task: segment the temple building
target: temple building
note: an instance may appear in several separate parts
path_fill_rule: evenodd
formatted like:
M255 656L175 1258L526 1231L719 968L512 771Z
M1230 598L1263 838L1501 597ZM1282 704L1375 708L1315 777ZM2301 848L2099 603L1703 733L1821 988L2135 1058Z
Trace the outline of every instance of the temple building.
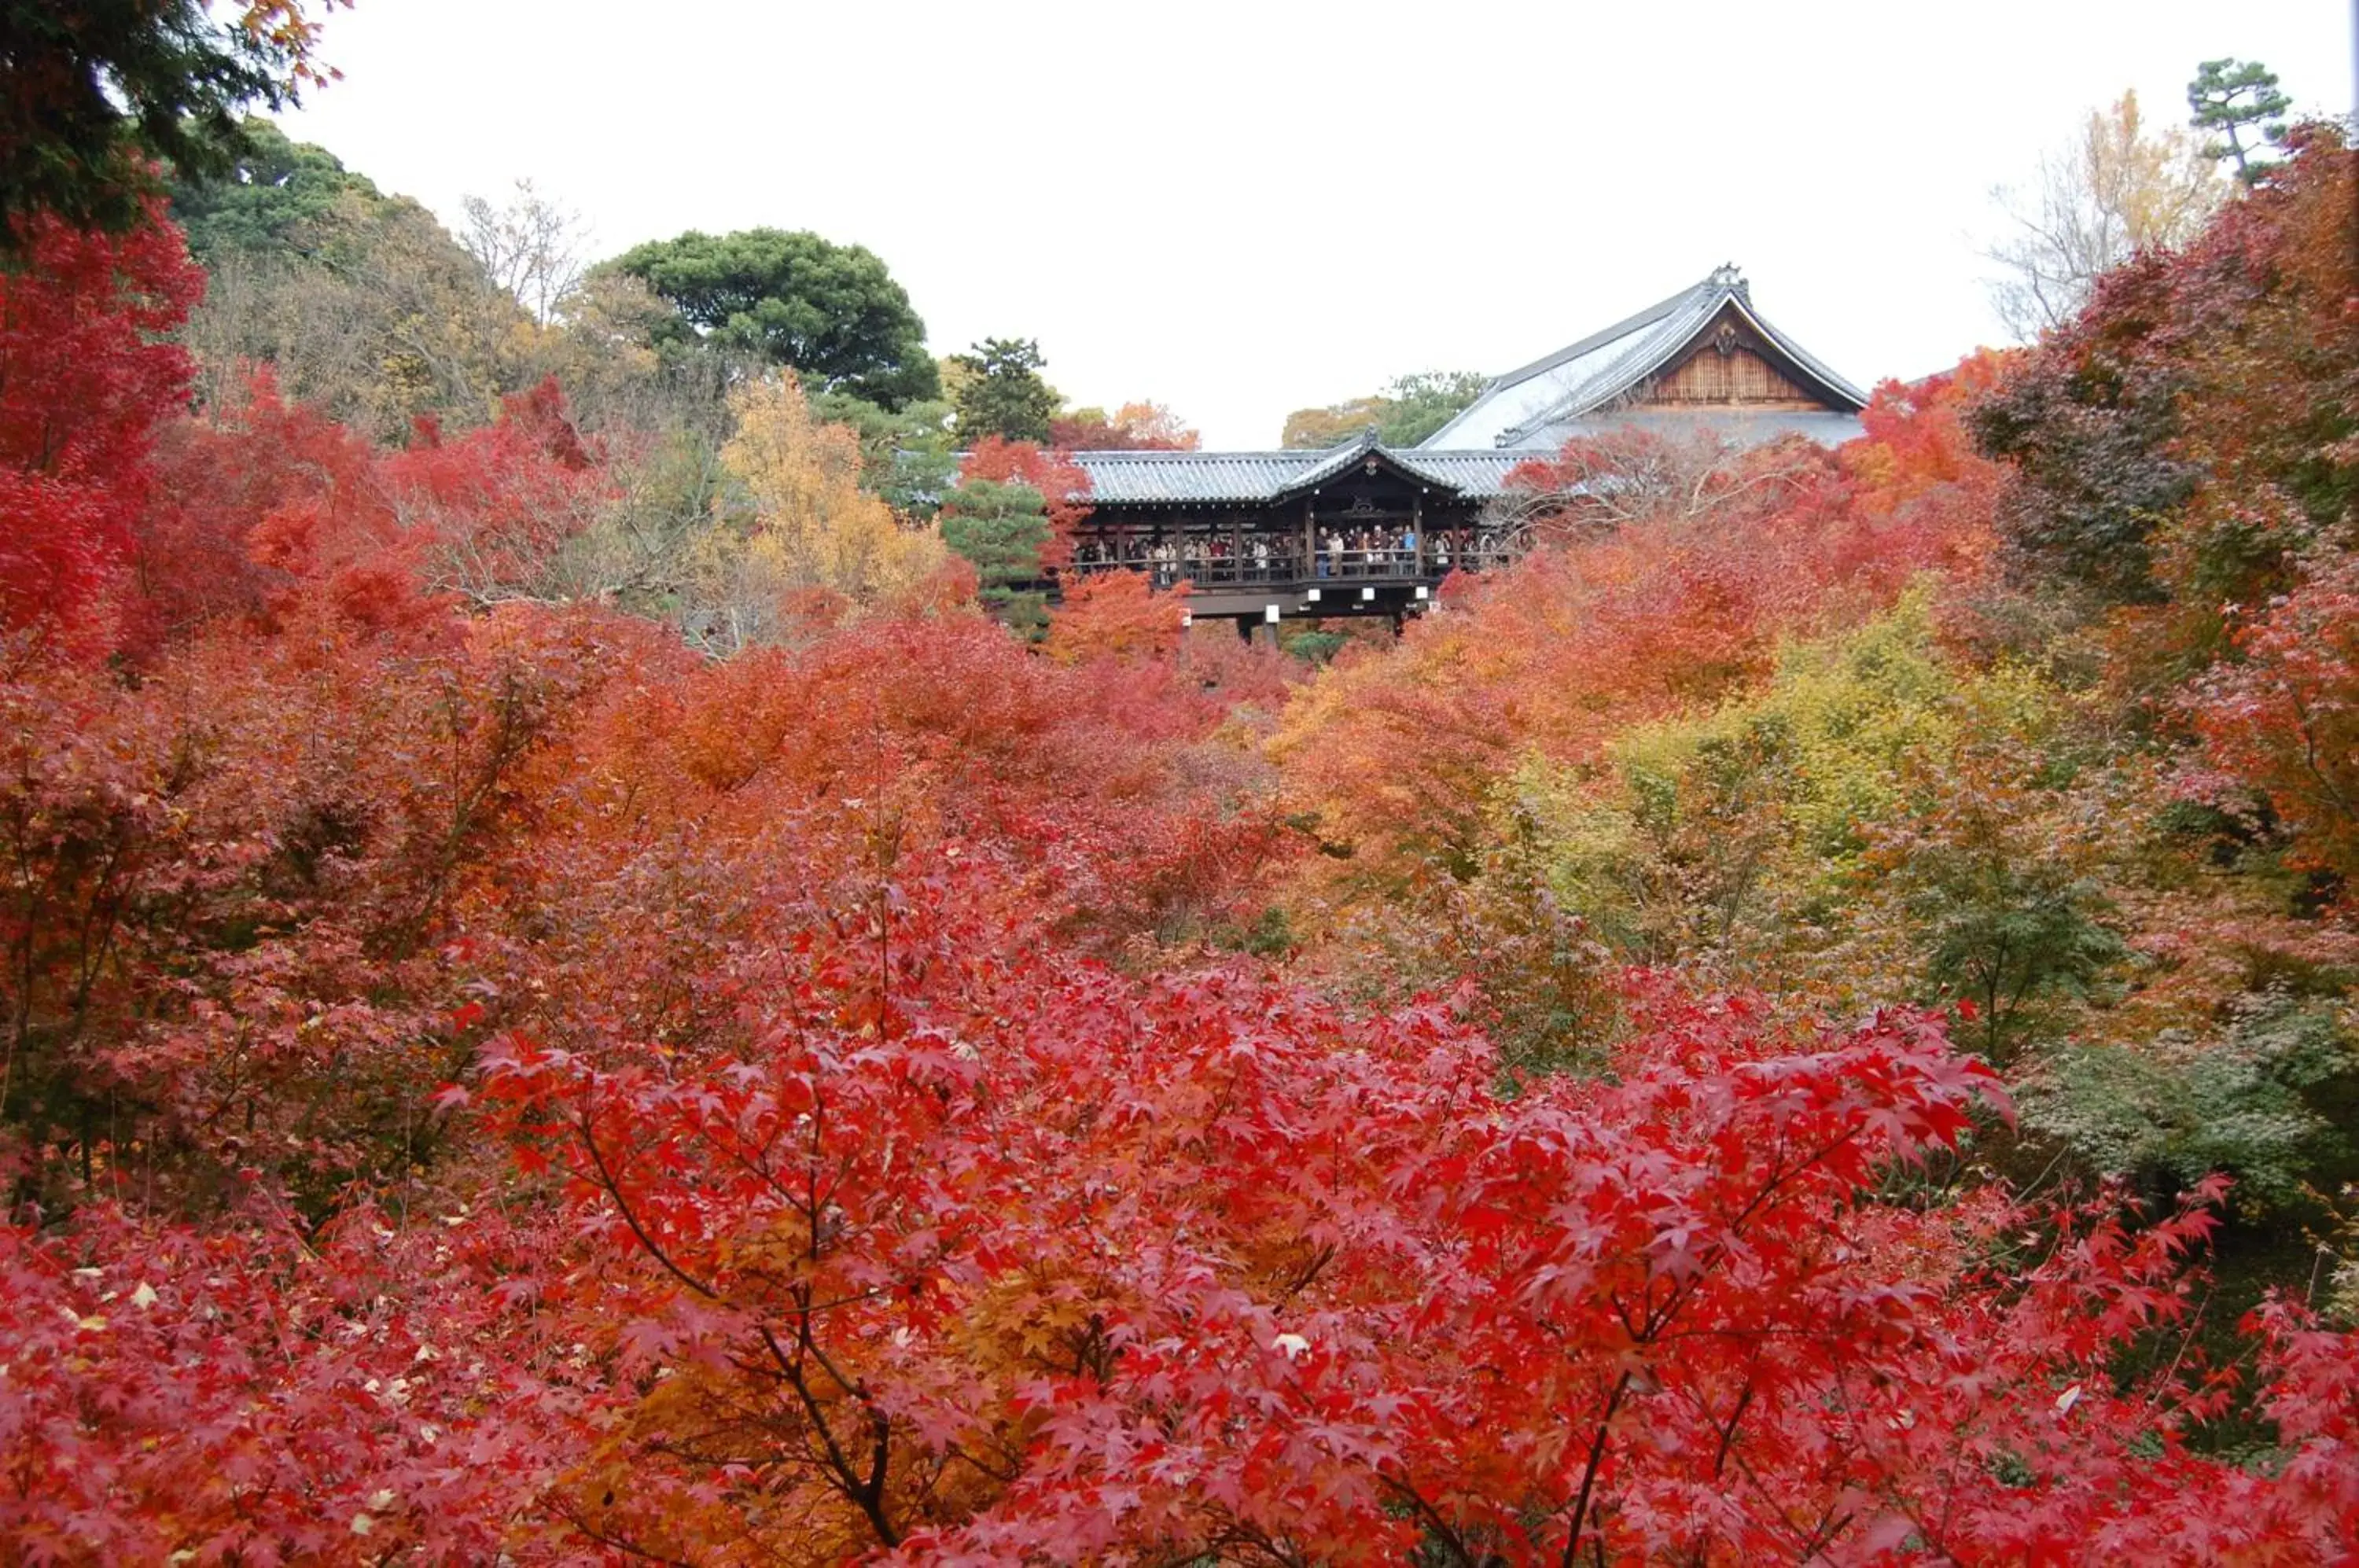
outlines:
M1669 432L1704 430L1745 447L1796 435L1832 446L1857 435L1865 396L1773 326L1754 308L1747 285L1734 266L1722 266L1692 288L1487 384L1473 404L1415 448L1384 446L1372 430L1328 451L1211 452L1081 452L1073 460L1090 478L1092 514L1077 533L1073 571L1140 570L1162 586L1189 580L1192 615L1237 619L1241 629L1299 616L1413 614L1430 603L1432 589L1452 570L1479 570L1507 559L1516 542L1496 520L1509 474L1525 463L1558 451L1567 440L1627 425Z

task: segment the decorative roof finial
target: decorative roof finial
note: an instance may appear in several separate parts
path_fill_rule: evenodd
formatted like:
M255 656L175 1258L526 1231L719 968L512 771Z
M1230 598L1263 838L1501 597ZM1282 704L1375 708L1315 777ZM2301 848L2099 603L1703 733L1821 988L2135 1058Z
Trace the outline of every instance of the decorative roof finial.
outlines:
M1718 288L1734 291L1742 291L1745 286L1740 267L1733 262L1726 262L1714 269L1710 278L1711 284Z

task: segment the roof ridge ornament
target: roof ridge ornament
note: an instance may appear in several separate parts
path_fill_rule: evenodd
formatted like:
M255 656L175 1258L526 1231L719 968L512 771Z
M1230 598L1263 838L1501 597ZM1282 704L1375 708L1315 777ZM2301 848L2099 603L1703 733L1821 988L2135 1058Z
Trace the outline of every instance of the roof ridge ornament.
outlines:
M1747 284L1738 265L1732 261L1724 263L1713 269L1708 280L1713 287L1741 295L1748 292Z

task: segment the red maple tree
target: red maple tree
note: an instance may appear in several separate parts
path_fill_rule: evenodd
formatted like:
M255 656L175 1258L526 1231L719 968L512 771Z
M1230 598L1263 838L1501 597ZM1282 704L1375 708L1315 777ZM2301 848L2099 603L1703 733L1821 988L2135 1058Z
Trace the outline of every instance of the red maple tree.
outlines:
M150 494L156 427L179 410L190 385L193 363L166 334L179 325L202 289L202 274L189 258L178 230L159 219L119 237L77 232L51 216L30 218L23 264L0 275L0 627L69 636L86 649L104 639L86 612L129 550L134 529Z

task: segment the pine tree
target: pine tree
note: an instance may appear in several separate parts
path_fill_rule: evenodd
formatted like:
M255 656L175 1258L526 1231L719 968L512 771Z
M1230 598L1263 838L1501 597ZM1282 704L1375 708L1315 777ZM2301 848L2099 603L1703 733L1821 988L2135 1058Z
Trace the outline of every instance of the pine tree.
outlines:
M1033 486L970 478L944 500L940 526L943 542L975 567L981 583L979 599L1012 627L1036 637L1046 626L1044 595L1034 586L1043 576L1042 552L1053 537L1044 496Z
M2193 127L2219 134L2203 149L2207 158L2234 160L2238 178L2249 184L2273 165L2275 160L2251 161L2260 146L2282 143L2286 130L2280 118L2290 106L2290 98L2278 89L2278 77L2259 62L2221 59L2201 62L2187 91ZM2251 126L2258 133L2255 143L2248 147L2239 131Z
M974 345L971 354L953 356L952 363L967 373L954 391L959 438L969 446L994 435L1007 441L1046 443L1050 438L1050 422L1060 408L1061 398L1039 374L1045 364L1036 341L988 338Z

